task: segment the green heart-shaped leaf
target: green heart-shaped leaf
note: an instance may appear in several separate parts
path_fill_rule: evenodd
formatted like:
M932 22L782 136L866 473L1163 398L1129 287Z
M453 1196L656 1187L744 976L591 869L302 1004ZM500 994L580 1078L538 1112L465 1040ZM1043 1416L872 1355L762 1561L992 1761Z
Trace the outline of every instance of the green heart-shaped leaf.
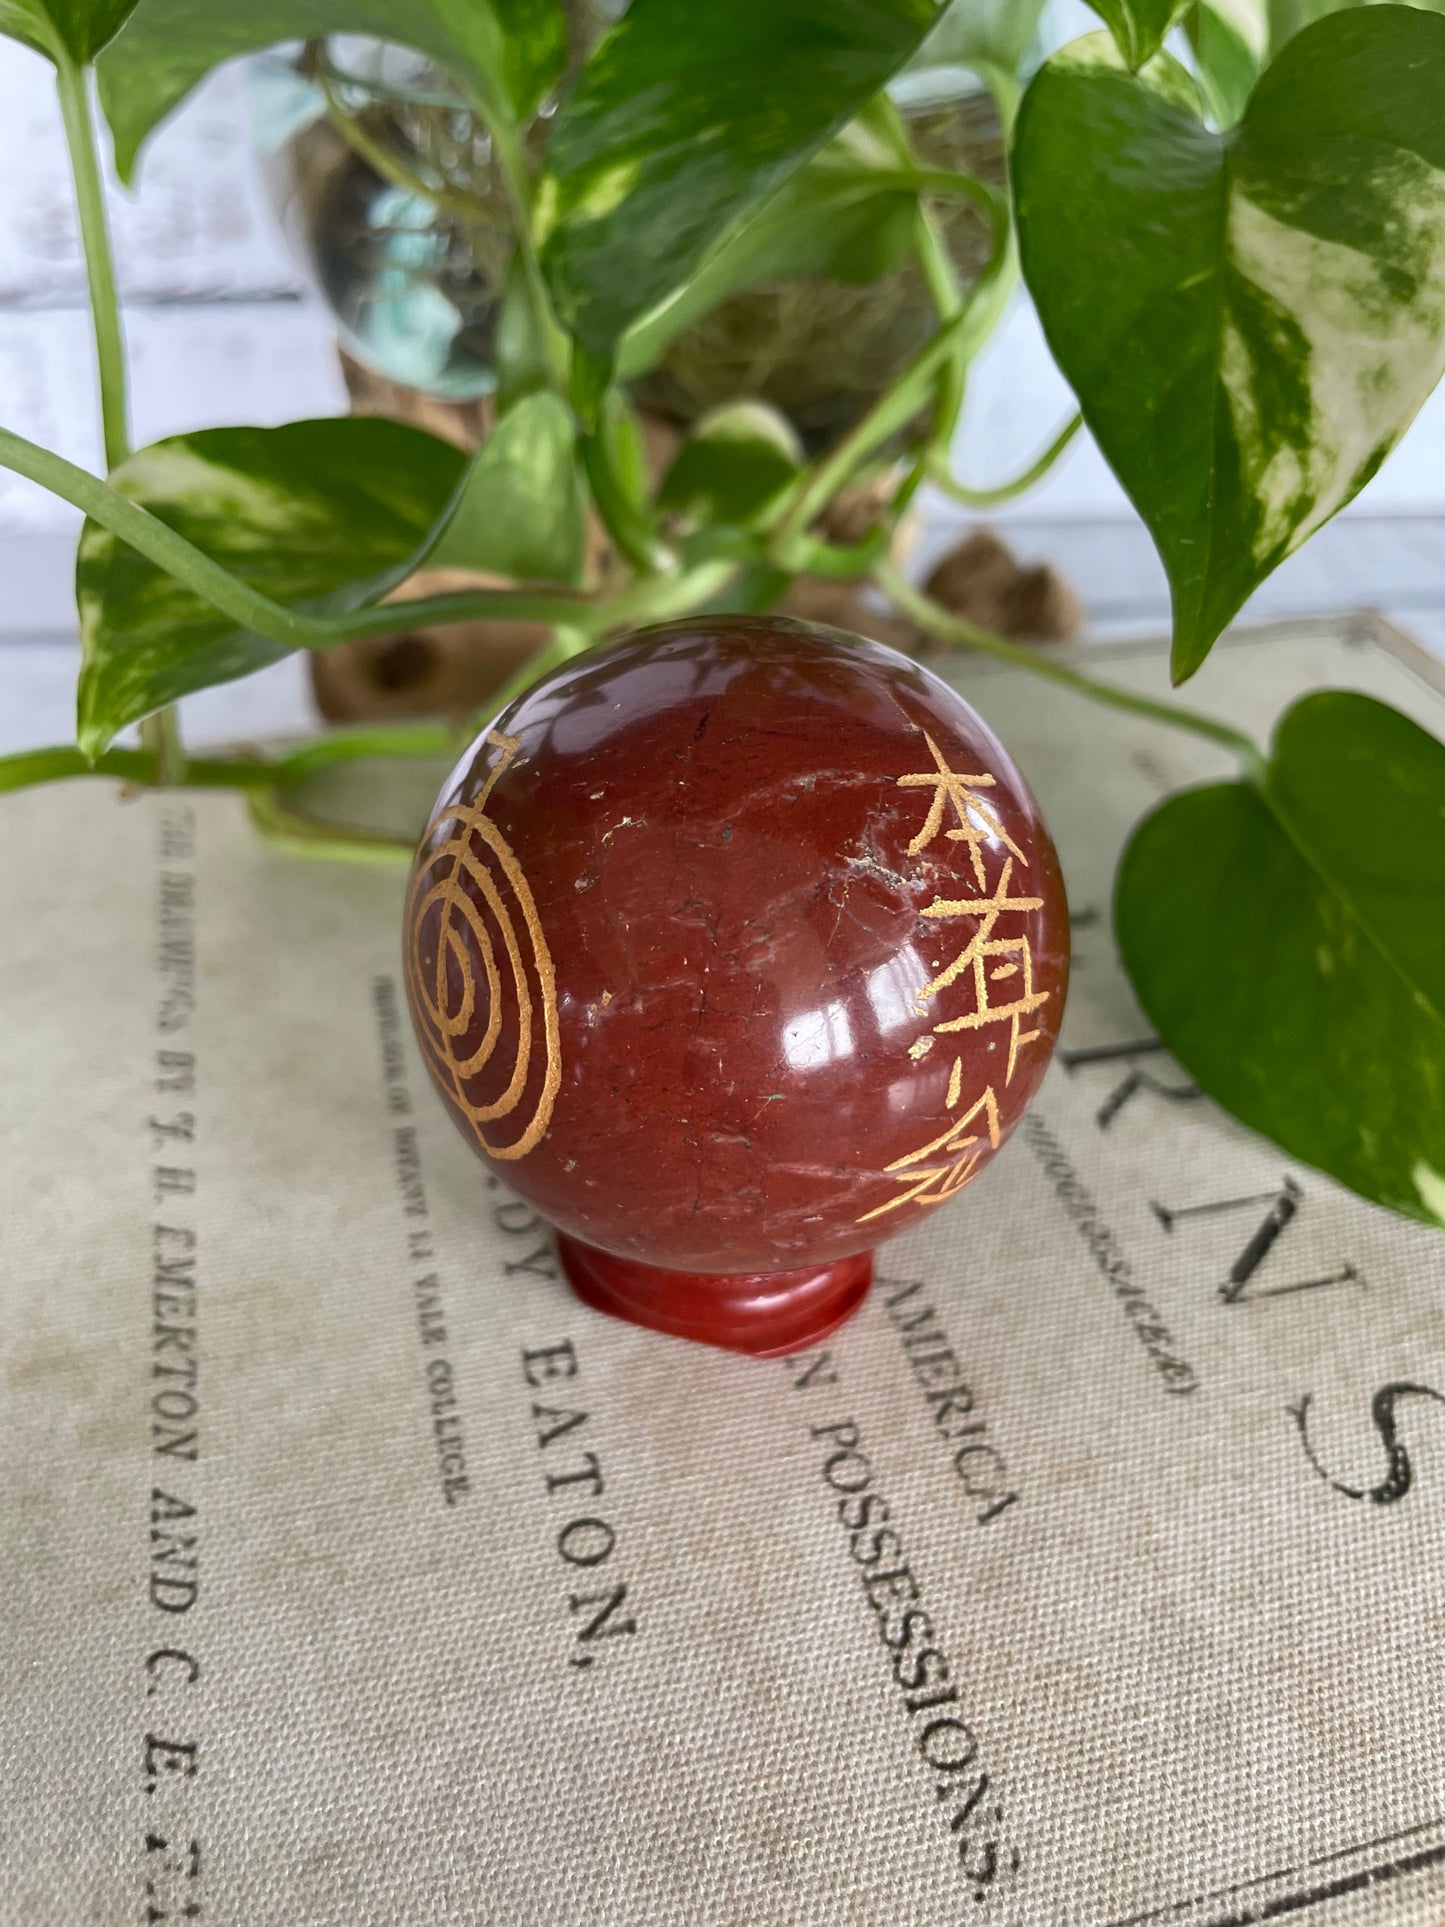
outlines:
M137 0L0 0L0 35L21 40L54 61L67 59L77 65L89 64L116 33L135 5Z
M1386 4L1389 0L1226 0L1230 9L1246 8L1264 14L1268 25L1268 46L1275 51L1295 34L1325 16L1345 9L1366 5ZM1438 12L1445 11L1445 0L1403 0L1407 4Z
M1121 56L1131 69L1138 69L1155 55L1174 24L1188 9L1191 0L1088 0L1092 9L1108 26Z
M1022 264L1049 342L1103 451L1149 528L1168 570L1174 601L1174 679L1190 675L1252 590L1370 479L1440 377L1445 353L1445 19L1410 7L1376 6L1330 16L1292 38L1262 77L1238 126L1215 134L1199 119L1189 78L1164 56L1137 77L1124 72L1108 37L1093 35L1058 54L1034 77L1020 113L1014 163Z
M290 606L316 611L357 607L403 580L457 489L467 462L461 451L419 430L386 420L356 417L295 423L272 429L212 429L168 439L136 452L110 476L111 483L255 588ZM80 538L76 577L82 648L77 738L88 755L100 752L119 729L200 688L240 677L283 657L288 650L235 624L110 533L88 520Z
M1118 882L1116 924L1123 959L1145 1010L1161 1038L1202 1087L1242 1121L1362 1195L1427 1222L1445 1225L1445 746L1398 712L1362 695L1329 690L1303 699L1281 720L1263 784L1212 785L1170 798L1139 827L1126 851Z
M1196 0L1186 23L1194 52L1200 85L1211 113L1220 126L1230 126L1239 119L1269 55L1269 24L1266 0Z
M538 392L522 398L503 416L470 463L441 528L421 560L428 566L470 568L516 578L569 583L579 582L584 560L585 508L576 455L574 422L567 407L554 393Z
M625 379L650 367L679 332L731 293L766 282L820 275L854 285L869 282L898 264L912 244L918 195L900 183L894 156L865 153L854 129L847 131L795 173L738 227L707 253L690 279L630 329L619 351L619 372Z
M553 127L540 205L548 232L543 259L561 318L596 357L607 358L626 326L684 283L710 246L857 113L917 46L938 15L936 0L637 0L596 48Z
M1184 21L1195 56L1199 81L1210 111L1219 125L1228 126L1238 120L1262 71L1277 50L1300 29L1330 14L1363 4L1381 4L1384 0L1195 0ZM1426 11L1445 12L1445 0L1405 0Z
M566 28L557 0L246 0L244 5L227 5L218 0L142 0L97 65L102 103L114 136L116 164L122 178L129 181L142 142L208 72L225 62L282 42L338 34L368 35L414 48L442 65L490 116L500 113L525 121L557 79L566 56Z
M700 418L666 475L658 492L657 507L701 524L710 520L744 528L758 519L797 478L802 465L802 449L790 424L773 409L754 400L723 405Z

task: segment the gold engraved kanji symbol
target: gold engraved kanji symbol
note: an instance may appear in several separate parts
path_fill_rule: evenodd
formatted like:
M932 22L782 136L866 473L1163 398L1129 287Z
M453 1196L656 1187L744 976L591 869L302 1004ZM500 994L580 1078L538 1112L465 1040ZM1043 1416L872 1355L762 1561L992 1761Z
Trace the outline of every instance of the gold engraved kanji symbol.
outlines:
M992 1149L997 1149L1000 1142L998 1110L994 1090L990 1085L972 1107L931 1141L888 1165L885 1170L899 1182L910 1187L857 1219L860 1224L911 1203L931 1205L949 1200L969 1182L983 1154L982 1144L985 1134ZM969 1130L983 1112L982 1128Z
M554 968L530 888L513 851L485 811L493 787L521 749L520 740L491 731L487 743L501 753L478 796L471 803L447 803L430 826L429 837L446 832L415 868L406 910L405 976L420 1045L434 1075L489 1157L516 1160L535 1147L548 1128L562 1074ZM504 1066L505 1088L486 1099L499 1080L493 1060L502 1039L508 1001L515 1005L515 1042Z
M924 908L923 916L937 920L965 916L978 918L977 927L965 947L918 995L920 1006L967 975L973 992L973 1008L934 1026L936 1035L978 1029L988 1024L1007 1021L1010 1025L1010 1048L1004 1082L1011 1082L1019 1047L1040 1035L1037 1029L1021 1030L1022 1021L1048 1001L1050 993L1034 987L1030 941L1026 934L1000 938L994 934L998 918L1006 912L1025 913L1042 907L1042 898L1009 895L1014 859L1007 858L992 895L972 899L936 900ZM1002 993L993 987L1005 983Z
M975 879L981 890L986 883L981 844L1000 843L1027 868L1027 858L1006 832L995 806L979 792L995 786L996 779L989 773L963 774L952 772L932 737L925 732L924 740L936 766L935 771L906 775L898 779L899 788L932 787L934 792L923 827L908 845L909 855L917 855L935 839L942 828L946 809L951 805L958 824L945 832L948 841L967 842Z
M1035 987L1030 940L1026 928L1000 934L1000 918L1024 917L1042 908L1043 897L1013 893L1015 863L1027 869L1028 858L1006 831L998 808L986 793L997 785L990 772L954 772L932 736L923 734L934 769L897 778L898 787L932 790L925 820L907 848L915 857L941 836L966 844L977 896L933 899L921 914L932 922L971 918L975 927L965 946L916 994L915 1006L919 1013L958 985L969 1007L935 1022L932 1035L910 1045L909 1056L921 1063L935 1037L1008 1023L1009 1049L1003 1083L1011 1083L1020 1048L1042 1034L1024 1022L1048 1000L1051 992ZM971 1108L929 1141L885 1168L906 1189L858 1218L864 1223L910 1204L935 1206L962 1190L986 1155L983 1130L968 1128L984 1113L989 1148L996 1150L1000 1141L996 1095L992 1082ZM957 1109L962 1093L963 1061L956 1057L950 1070L946 1101L949 1111ZM1003 858L998 877L990 890L985 852ZM943 828L951 811L955 826Z

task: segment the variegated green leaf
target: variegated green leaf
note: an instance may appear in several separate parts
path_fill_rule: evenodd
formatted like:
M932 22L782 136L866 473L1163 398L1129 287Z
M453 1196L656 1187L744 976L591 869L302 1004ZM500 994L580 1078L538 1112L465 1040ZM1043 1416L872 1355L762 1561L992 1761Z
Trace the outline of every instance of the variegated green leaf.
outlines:
M1269 40L1271 48L1276 50L1298 31L1327 15L1350 7L1383 4L1386 0L1258 0L1266 9L1269 21ZM1445 11L1445 0L1404 0L1404 3L1439 12Z
M1115 920L1123 959L1151 1023L1202 1088L1248 1125L1361 1194L1407 1215L1445 1227L1445 746L1397 711L1352 692L1322 691L1304 699L1282 718L1262 782L1208 785L1168 799L1135 832L1120 868Z
M897 265L912 244L918 195L901 183L893 154L869 152L857 128L846 131L794 174L741 224L706 254L688 280L629 330L619 352L619 373L626 379L652 366L677 334L731 293L760 283L820 275L849 284L867 283Z
M1269 55L1269 24L1267 0L1196 0L1187 23L1201 87L1212 116L1220 126L1230 126L1239 119Z
M1104 453L1146 522L1168 570L1173 595L1175 680L1191 675L1252 590L1373 476L1445 369L1445 19L1410 7L1380 6L1332 15L1294 37L1265 72L1238 126L1217 134L1202 122L1190 78L1167 56L1130 76L1106 35L1068 46L1036 75L1022 107L1014 156L1022 265L1050 344Z
M700 525L712 521L744 527L759 519L797 479L804 455L796 433L787 419L757 400L723 404L700 418L665 476L658 492L657 508Z
M553 127L540 203L547 235L542 258L561 318L596 358L607 360L628 325L686 282L707 250L855 115L920 43L940 12L936 0L635 0L595 50Z
M584 560L585 504L576 455L574 422L565 404L553 393L539 392L522 398L503 417L472 459L440 531L421 559L427 566L475 569L515 578L570 583L579 582Z
M453 446L409 426L380 419L355 417L296 423L272 429L213 429L168 439L136 452L111 475L111 483L257 589L285 604L314 611L351 608L378 597L407 575L460 482L466 458ZM76 582L83 653L78 702L78 741L90 755L102 750L120 728L193 691L245 675L286 655L286 649L239 627L107 531L87 521L79 545Z
M1089 0L1089 6L1107 23L1121 57L1131 69L1138 69L1154 56L1175 23L1187 10L1191 0Z
M0 0L0 35L21 40L54 61L88 64L115 34L133 8L137 0Z
M230 6L222 0L141 0L98 64L101 101L114 136L116 163L123 179L129 180L142 142L208 72L226 61L286 41L349 33L367 35L412 47L441 64L485 111L525 119L559 76L566 53L565 23L557 0L249 0Z

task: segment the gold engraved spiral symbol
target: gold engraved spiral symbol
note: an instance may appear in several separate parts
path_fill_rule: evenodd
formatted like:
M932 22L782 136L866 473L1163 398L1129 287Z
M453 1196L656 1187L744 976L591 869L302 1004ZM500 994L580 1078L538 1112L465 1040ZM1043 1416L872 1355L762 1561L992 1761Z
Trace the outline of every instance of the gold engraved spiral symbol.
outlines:
M444 805L429 829L429 839L446 833L415 866L406 912L406 980L419 1040L432 1072L488 1156L501 1160L520 1159L536 1146L548 1128L561 1076L556 987L553 965L529 885L511 848L485 812L491 790L520 750L520 740L490 731L487 740L501 755L474 801ZM505 1027L507 1002L515 1002L515 1043L500 1064L494 1062Z

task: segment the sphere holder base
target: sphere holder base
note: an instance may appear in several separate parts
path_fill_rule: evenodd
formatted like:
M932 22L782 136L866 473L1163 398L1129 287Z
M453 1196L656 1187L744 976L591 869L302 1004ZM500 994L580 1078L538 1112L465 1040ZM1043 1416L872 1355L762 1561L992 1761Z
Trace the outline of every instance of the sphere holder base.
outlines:
M810 1347L836 1330L861 1304L872 1282L873 1255L870 1251L823 1264L780 1271L725 1274L686 1272L656 1267L607 1253L558 1232L557 1246L563 1269L576 1295L592 1308L667 1334L758 1357L777 1357Z

